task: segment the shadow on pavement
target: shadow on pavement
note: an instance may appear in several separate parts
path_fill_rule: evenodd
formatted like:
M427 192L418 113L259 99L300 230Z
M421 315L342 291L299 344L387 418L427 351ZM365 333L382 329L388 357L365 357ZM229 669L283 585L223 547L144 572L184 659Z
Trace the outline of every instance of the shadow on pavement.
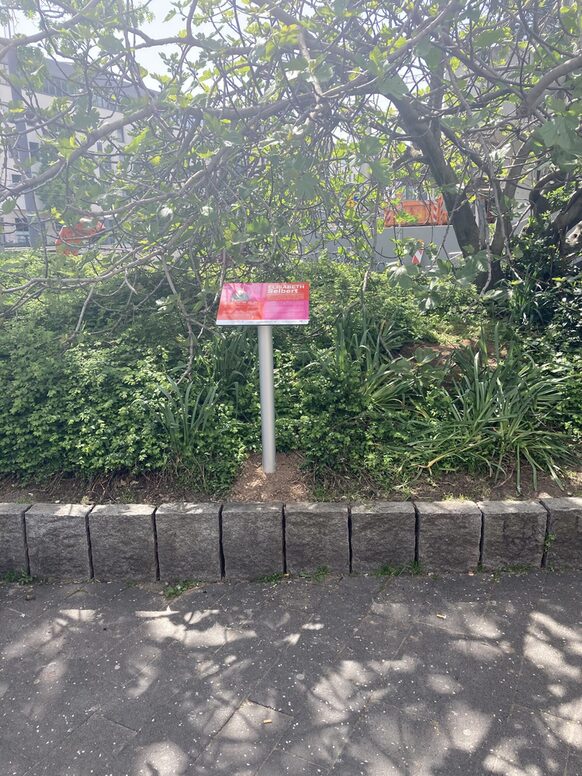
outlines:
M279 776L456 776L555 776L582 776L582 572L541 574L382 578L366 577L285 580L276 584L246 583L215 584L197 588L168 603L158 587L94 583L0 587L0 769L2 776Z

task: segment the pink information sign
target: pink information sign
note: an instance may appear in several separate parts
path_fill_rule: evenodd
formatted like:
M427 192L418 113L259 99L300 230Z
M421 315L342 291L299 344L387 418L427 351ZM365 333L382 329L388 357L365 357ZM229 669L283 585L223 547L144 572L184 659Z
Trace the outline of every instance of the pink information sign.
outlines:
M217 325L278 325L307 324L309 320L309 283L227 283L223 285L217 318Z

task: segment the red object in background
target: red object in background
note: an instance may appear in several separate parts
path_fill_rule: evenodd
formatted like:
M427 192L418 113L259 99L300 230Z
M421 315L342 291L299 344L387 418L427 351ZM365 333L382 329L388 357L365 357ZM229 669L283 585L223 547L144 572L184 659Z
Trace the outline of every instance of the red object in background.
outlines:
M55 244L57 248L61 248L62 252L66 255L79 255L78 247L86 243L93 237L105 229L105 225L100 221L93 222L92 219L81 219L74 227L63 226L59 232Z
M386 208L384 216L384 225L387 227L398 225L423 226L424 225L445 225L449 223L448 215L442 195L439 195L436 200L402 200L399 204L394 207ZM406 216L411 216L416 220L412 223Z
M420 265L422 261L423 250L421 249L416 251L413 255L411 259L411 263L416 266Z

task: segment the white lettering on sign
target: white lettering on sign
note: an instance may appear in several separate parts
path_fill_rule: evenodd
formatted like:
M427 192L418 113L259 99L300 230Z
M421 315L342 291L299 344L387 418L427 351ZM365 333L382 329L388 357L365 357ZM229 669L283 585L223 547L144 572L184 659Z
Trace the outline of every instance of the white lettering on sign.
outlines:
M296 286L290 286L275 284L269 284L269 291L275 291L278 293L282 293L295 295L299 294L302 289Z

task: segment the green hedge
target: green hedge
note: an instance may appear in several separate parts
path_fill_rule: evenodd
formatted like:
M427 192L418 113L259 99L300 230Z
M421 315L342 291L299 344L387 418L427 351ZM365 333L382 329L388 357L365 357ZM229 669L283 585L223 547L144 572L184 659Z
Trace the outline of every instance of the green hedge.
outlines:
M489 364L486 347L495 339L488 311L472 289L439 280L437 305L421 314L415 290L396 288L385 275L325 261L292 266L286 277L312 283L311 323L307 327L277 327L274 335L278 449L301 451L323 487L341 476L380 489L403 482L423 470L506 472L531 450L535 467L548 470L573 455L568 440L582 437L582 399L580 334L572 303L579 301L578 287L552 291L555 310L544 330L516 327L511 299L506 309L496 307L493 316L505 320L505 340ZM206 317L187 378L188 346L177 306L166 298L153 305L134 306L115 289L103 291L104 302L88 310L82 330L72 338L84 298L78 294L46 296L0 322L0 473L35 478L59 472L90 476L123 471L170 470L196 489L216 494L227 492L245 456L260 445L257 359L255 330L215 328L213 308L206 308L216 288L200 289L190 282L188 304ZM176 385L170 430L166 407L170 385ZM509 405L516 410L516 427L505 421ZM477 340L482 329L480 345L463 350L468 339ZM156 288L155 278L147 274L141 285ZM522 396L530 401L527 412L518 413ZM442 352L445 345L458 348L452 357ZM181 435L180 427L191 422L192 431ZM558 350L556 341L569 341Z

